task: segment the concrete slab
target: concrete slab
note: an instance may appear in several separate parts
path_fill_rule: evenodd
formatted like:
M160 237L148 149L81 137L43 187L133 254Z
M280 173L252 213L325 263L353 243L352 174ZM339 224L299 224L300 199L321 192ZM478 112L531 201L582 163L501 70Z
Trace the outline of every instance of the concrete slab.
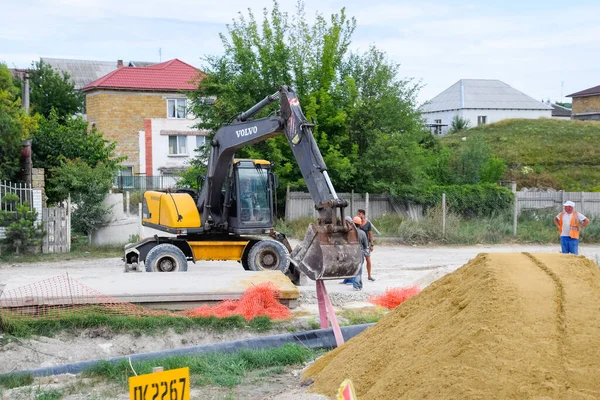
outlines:
M27 306L77 304L93 304L101 301L93 294L99 294L124 301L157 308L180 309L196 307L200 304L228 299L239 299L247 289L264 282L271 282L281 292L280 301L293 308L297 303L299 291L286 276L278 271L265 271L257 272L240 270L212 269L210 276L200 271L179 273L102 273L98 270L88 271L71 271L61 274L56 270L29 272L22 269L16 274L3 276L4 295L0 300L1 305L17 306L21 304Z

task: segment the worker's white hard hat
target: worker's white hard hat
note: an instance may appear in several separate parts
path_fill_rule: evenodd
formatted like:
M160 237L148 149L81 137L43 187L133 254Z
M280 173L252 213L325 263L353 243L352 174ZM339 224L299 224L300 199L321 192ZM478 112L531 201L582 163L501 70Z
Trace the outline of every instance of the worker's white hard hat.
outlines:
M575 207L575 203L572 201L566 201L564 204L565 208L567 206Z

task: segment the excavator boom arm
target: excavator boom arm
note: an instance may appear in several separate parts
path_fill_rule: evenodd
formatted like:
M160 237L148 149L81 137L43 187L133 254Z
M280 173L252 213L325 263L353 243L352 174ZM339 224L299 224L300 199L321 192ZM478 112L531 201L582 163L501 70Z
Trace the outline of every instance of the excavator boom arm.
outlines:
M292 261L306 274L313 279L330 279L353 276L358 272L361 256L358 246L358 237L354 225L343 216L347 202L339 199L328 175L326 166L312 133L312 125L303 114L297 95L292 89L286 86L281 86L277 93L270 95L245 112L240 114L232 124L225 125L218 130L213 139L207 169L206 180L198 199L198 207L202 214L205 228L224 223L221 196L221 190L236 151L242 148L262 141L282 133L286 136L319 215L318 223L310 226L302 244L292 252ZM249 119L265 107L280 99L280 115L252 120Z

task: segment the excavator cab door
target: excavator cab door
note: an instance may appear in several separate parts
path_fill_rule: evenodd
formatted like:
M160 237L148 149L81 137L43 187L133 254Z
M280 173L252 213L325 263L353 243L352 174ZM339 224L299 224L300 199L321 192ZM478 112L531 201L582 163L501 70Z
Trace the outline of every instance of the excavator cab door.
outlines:
M273 181L269 162L260 160L235 160L233 168L233 183L231 192L232 200L228 220L230 230L235 233L264 233L265 229L269 229L273 227Z

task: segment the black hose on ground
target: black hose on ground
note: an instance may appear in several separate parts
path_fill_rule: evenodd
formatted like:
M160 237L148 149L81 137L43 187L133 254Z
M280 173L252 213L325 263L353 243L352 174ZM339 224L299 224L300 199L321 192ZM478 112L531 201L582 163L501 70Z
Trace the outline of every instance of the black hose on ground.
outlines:
M109 358L101 360L93 360L56 366L11 372L0 375L0 377L5 377L19 375L48 376L68 373L77 374L104 361L114 364L123 360L140 361L151 360L169 357L187 355L196 355L206 353L232 353L243 349L256 350L280 347L288 343L293 343L313 349L333 349L336 345L335 339L332 328L277 335L206 345L192 346L155 352L135 354ZM365 324L341 327L343 338L346 341L355 336L374 324Z

